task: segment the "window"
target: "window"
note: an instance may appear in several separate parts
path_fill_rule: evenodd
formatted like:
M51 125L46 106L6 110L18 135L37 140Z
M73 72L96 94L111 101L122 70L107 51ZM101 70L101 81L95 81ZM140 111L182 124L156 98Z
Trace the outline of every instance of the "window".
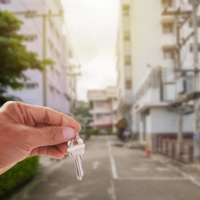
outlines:
M37 39L37 35L33 34L31 35L26 35L26 40L27 42L31 42Z
M130 41L130 32L126 32L128 31L124 32L124 41Z
M127 89L131 89L132 87L132 80L130 79L126 79L125 82L125 88Z
M173 0L162 0L162 3L163 7L172 7L173 5Z
M192 28L193 26L192 20L189 20L189 27ZM197 27L200 27L200 18L198 18L197 21Z
M173 59L174 58L174 54L173 49L164 49L163 51L164 59Z
M60 36L57 30L55 30L55 35L56 33L57 40L59 40Z
M96 101L95 103L96 107L100 107L104 106L104 101Z
M125 16L129 16L130 12L130 6L128 5L123 5L123 15Z
M193 50L193 44L190 44L190 51L192 54ZM200 52L200 44L198 44L198 52Z
M68 49L68 54L69 58L72 58L73 56L71 51L69 50Z
M105 116L102 114L97 114L96 117L97 120L101 119Z
M6 4L7 3L11 3L11 0L0 0L0 3Z
M130 55L126 55L128 56L125 56L124 64L127 66L130 66L132 64L131 60L131 56Z
M51 86L49 86L51 97L53 102L54 100L55 102L55 91L53 87Z
M54 78L54 67L52 66L50 66L50 73L52 78Z
M37 87L38 87L38 83L26 83L25 86L25 88L29 89L33 89Z
M60 83L61 78L60 80L60 74L57 70L56 73L57 82Z
M54 58L55 54L55 51L53 43L49 38L48 40L48 44L51 58Z
M52 30L54 27L52 20L49 18L49 25Z
M56 56L58 65L60 61L60 55L58 51L56 49Z
M162 25L163 29L163 33L169 34L167 33L173 33L173 23L165 23Z

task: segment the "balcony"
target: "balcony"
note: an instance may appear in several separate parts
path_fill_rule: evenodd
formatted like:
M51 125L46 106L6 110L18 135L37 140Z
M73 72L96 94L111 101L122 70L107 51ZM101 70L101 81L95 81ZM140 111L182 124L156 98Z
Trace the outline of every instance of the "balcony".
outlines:
M95 126L111 126L113 124L113 120L112 117L108 116L104 116L106 117L102 117L100 118L95 120L93 124Z
M130 66L125 66L125 68L124 73L126 78L131 78L132 76L132 67Z
M99 114L103 113L101 114L105 113L109 113L112 111L109 109L96 109L94 110L90 110L89 112L90 114L94 114L101 113Z
M175 63L174 59L164 59L163 62L163 67L169 67L169 68L174 66L175 64Z
M123 100L124 98L124 103L127 105L131 105L133 102L133 97L132 90L126 90L125 93Z
M126 90L124 95L120 97L122 98L119 100L119 105L118 109L120 110L120 109L124 110L122 109L130 107L133 103L133 94L131 90Z
M170 15L162 15L161 22L162 23L174 23L176 18L174 17L176 16Z
M172 34L163 34L161 44L162 44L162 48L165 49L171 49L175 47L176 43L175 36Z

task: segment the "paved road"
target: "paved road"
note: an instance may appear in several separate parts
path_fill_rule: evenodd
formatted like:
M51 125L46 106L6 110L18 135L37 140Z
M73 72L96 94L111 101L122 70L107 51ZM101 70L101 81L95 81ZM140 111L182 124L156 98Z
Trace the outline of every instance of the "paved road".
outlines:
M115 137L101 137L93 138L88 142L85 154L83 158L83 164L85 175L82 181L77 181L75 175L74 164L72 158L67 158L55 171L20 199L35 200L114 200L200 200L200 187L189 180L174 168L166 164L157 156L152 156L152 158L145 158L142 151L119 147L111 145L117 141Z

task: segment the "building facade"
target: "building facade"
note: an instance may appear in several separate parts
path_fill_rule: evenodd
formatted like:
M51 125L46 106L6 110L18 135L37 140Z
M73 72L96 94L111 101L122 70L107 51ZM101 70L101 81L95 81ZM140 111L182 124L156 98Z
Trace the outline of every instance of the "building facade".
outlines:
M7 10L11 11L20 19L24 22L20 31L20 33L26 35L27 39L25 43L27 50L32 51L37 53L39 59L48 58L54 61L53 65L47 67L46 73L36 70L28 70L24 73L29 79L24 83L25 87L22 91L14 91L10 89L8 91L9 94L19 97L23 102L43 106L47 106L66 114L70 114L70 101L71 97L70 78L67 74L68 69L70 65L70 60L72 57L71 49L68 36L63 31L64 22L62 14L63 12L63 8L60 0L11 0L7 1L0 1L0 8L3 10Z
M192 92L192 73L188 73L183 75L182 71L178 76L174 72L178 65L175 50L177 46L177 15L164 15L166 10L176 13L179 8L183 11L191 11L191 2L187 0L183 1L173 0L121 0L120 9L117 45L117 71L118 75L117 84L118 108L118 120L126 116L129 126L133 133L138 135L141 142L148 142L151 144L154 136L161 134L177 134L178 130L178 120L177 109L172 106L173 102L177 99L180 94L186 94ZM191 37L185 43L180 52L180 61L181 69L193 69L193 52L192 48L193 38ZM189 112L183 116L183 124L182 129L183 133L193 134L194 117L192 112ZM189 20L183 26L180 32L180 38L186 38L192 30L191 20ZM192 102L188 102L189 109Z
M93 118L93 122L90 125L95 128L98 128L102 131L100 132L109 131L115 131L115 125L117 121L116 112L117 107L116 92L116 87L112 86L108 87L104 90L89 90L87 95L88 97L88 99L91 105L92 110L90 112Z

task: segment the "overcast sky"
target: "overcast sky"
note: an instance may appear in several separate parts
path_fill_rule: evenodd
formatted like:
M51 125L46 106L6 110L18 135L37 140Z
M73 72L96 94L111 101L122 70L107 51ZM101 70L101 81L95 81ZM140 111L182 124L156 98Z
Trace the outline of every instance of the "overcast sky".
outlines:
M82 100L87 100L86 95L88 89L102 89L109 85L115 85L116 79L116 73L115 66L116 58L115 54L116 50L116 44L118 12L118 0L62 0L64 6L65 12L66 25L70 36L71 42L77 58L81 65L81 69L82 75L78 80L77 86L78 92L78 98Z

